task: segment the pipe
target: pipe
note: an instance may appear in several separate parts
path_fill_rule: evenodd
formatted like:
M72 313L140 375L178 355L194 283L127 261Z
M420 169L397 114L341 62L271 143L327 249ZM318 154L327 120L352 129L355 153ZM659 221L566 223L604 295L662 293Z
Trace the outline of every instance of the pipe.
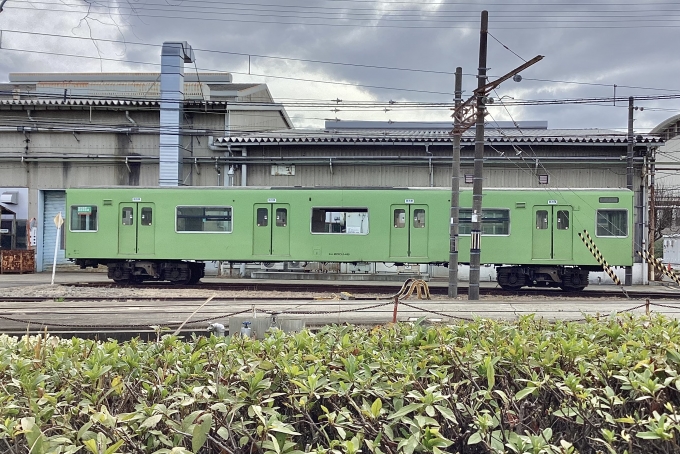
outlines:
M241 164L241 186L247 186L247 164L243 163L245 164ZM245 147L242 150L242 157L247 157L247 151Z
M133 124L136 128L137 124L130 116L129 113L130 112L126 110L125 112L125 116L129 122Z
M29 109L27 109L27 115L29 120L34 122L36 121L31 115L31 110Z

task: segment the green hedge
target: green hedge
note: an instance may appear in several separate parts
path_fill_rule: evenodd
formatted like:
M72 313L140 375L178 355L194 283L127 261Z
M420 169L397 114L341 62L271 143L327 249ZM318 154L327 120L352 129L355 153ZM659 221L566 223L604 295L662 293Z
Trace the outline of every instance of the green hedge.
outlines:
M0 337L0 451L13 454L70 453L341 453L454 452L477 453L666 453L679 451L680 328L677 321L662 317L614 316L582 323L549 323L528 316L516 322L477 321L436 327L413 324L377 326L372 329L344 326L328 327L314 334L306 331L292 335L274 332L263 339L200 337L189 340L168 336L150 344L136 340L124 343L36 337Z

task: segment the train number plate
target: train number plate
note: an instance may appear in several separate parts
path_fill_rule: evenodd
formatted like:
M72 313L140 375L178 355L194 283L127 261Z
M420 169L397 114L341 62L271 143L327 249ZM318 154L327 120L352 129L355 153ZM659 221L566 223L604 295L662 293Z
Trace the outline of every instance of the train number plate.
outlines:
M414 203L414 199L405 199L405 204L412 204Z
M558 203L558 201L556 200L548 200L548 204L551 205L557 205Z

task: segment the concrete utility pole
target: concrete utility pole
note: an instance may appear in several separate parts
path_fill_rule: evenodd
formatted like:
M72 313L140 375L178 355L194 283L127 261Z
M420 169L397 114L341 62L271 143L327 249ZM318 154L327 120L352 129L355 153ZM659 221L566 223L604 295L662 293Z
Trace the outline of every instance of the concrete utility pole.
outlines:
M482 192L484 137L484 121L486 96L503 82L543 59L543 56L539 55L492 82L486 83L486 55L488 28L488 11L482 11L482 25L480 35L480 56L478 80L478 86L471 97L459 104L457 102L453 112L454 122L458 120L458 127L453 130L454 142L456 130L461 135L474 124L477 124L475 144L472 225L470 260L470 278L468 300L479 300L479 283L481 248L481 224L482 210L481 206ZM449 291L450 296L454 285L451 281L451 256L450 254ZM457 249L457 244L451 244L450 251ZM475 101L476 109L472 106Z
M656 149L651 146L648 150L648 159L650 166L649 208L649 230L648 234L649 242L648 252L650 256L655 257L655 242L656 220L655 182L655 155ZM649 281L654 281L654 267L650 266L648 268L648 277Z
M627 189L633 191L633 175L634 177L633 168L634 140L633 124L634 120L633 116L634 108L634 97L629 97L628 116L628 126L627 149ZM624 285L628 286L632 286L632 267L628 265L625 269L625 274ZM635 223L634 226L634 231L631 236L635 239L637 235L635 231ZM634 205L637 206L638 202L634 195ZM633 249L631 253L635 262L635 253ZM635 216L635 209L632 215ZM635 249L635 243L632 248Z
M470 243L470 267L468 300L479 300L479 295L480 262L481 256L482 199L484 136L485 98L478 93L476 104L476 127L474 161L471 238ZM480 43L477 92L483 91L486 85L488 25L488 11L484 10L481 16Z
M454 298L458 296L458 253L459 219L460 181L460 165L461 137L462 133L461 124L462 123L460 115L454 115L453 144L453 157L451 185L452 189L450 215L451 219L450 230L449 282L448 293L448 298ZM462 103L462 68L457 66L455 74L455 108L458 109Z

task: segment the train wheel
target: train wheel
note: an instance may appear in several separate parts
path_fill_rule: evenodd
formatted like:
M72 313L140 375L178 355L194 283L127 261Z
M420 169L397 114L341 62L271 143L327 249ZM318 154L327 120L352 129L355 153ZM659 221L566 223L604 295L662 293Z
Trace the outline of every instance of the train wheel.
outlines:
M521 289L526 283L526 276L519 270L515 268L506 268L499 272L497 280L502 289L510 291L517 291Z

